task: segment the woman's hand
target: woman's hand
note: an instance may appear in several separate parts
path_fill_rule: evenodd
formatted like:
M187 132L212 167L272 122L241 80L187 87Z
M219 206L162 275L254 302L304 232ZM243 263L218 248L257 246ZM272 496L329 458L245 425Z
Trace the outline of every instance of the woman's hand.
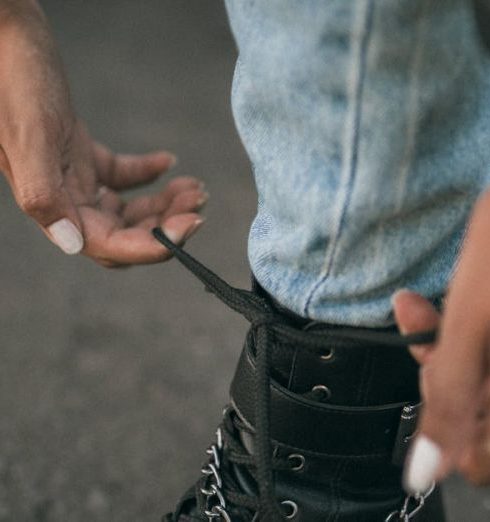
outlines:
M203 223L197 212L207 199L202 186L195 178L176 178L157 194L136 198L126 203L118 195L119 191L153 181L175 163L174 155L164 151L143 155L116 155L103 146L93 141L85 127L75 117L61 61L43 13L34 0L0 0L0 168L8 181L19 207L37 222L48 237L68 254L83 253L105 266L116 266L160 262L170 257L168 251L154 240L150 232L153 227L162 226L167 234L177 242L183 242Z
M424 297L405 290L396 293L393 300L396 319L401 331L407 334L439 327L438 341L433 345L411 346L411 352L421 364L421 382L424 406L418 435L410 451L405 472L405 486L411 493L424 492L433 480L439 480L447 475L452 469L459 470L471 482L479 485L490 484L490 349L489 344L490 312L490 193L486 193L475 206L457 268L445 302L445 308L442 318Z

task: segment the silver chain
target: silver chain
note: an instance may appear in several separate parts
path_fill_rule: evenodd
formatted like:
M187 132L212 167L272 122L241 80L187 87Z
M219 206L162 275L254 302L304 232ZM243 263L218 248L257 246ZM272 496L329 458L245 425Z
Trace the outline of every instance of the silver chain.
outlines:
M215 444L212 444L206 453L210 456L210 461L200 470L206 479L205 485L200 490L202 494L206 496L206 507L204 513L208 518L208 522L232 522L231 518L226 509L226 501L222 492L222 481L220 473L221 462L221 458L223 450L223 438L221 429L219 427L216 433L217 439Z
M208 522L232 522L231 518L227 510L226 500L222 492L222 481L220 473L221 462L221 458L223 450L223 438L221 428L218 428L216 433L217 441L205 452L210 456L210 460L201 470L202 474L206 477L206 484L200 490L202 494L206 496L206 507L204 513L208 518ZM424 494L412 495L407 495L401 509L391 512L386 518L384 522L410 522L417 513L424 507L426 499L431 495L435 488L435 482L431 486ZM412 499L416 501L416 506L410 510L409 505Z
M425 493L416 495L407 495L405 499L404 503L401 509L394 511L389 514L385 520L385 522L408 522L424 507L426 499L432 494L435 488L435 482L433 482L431 486ZM409 510L409 504L413 498L418 504L411 510Z

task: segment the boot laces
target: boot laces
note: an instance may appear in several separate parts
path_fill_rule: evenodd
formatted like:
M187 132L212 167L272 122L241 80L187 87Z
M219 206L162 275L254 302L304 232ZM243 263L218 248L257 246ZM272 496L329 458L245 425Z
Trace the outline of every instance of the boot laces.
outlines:
M200 520L211 522L232 522L231 511L240 521L253 522L264 520L271 522L282 522L296 513L296 506L289 501L277 502L275 492L274 471L284 469L285 463L274 457L270 429L270 367L269 360L272 347L275 341L297 343L320 355L324 352L326 343L340 339L404 347L410 344L429 344L436 340L436 331L430 331L407 335L356 328L345 328L322 332L300 330L286 323L280 314L275 311L265 299L252 292L231 286L185 251L168 239L160 228L154 228L153 233L155 238L171 251L174 256L205 285L206 289L231 308L245 317L251 324L249 335L253 335L256 361L255 398L254 454L250 455L238 440L237 429L247 429L231 410L225 410L223 421L217 433L217 442L207 450L211 461L201 469L203 476L196 486L195 496L201 516ZM229 471L228 463L238 464L249 470L258 485L258 495L254 496L241 493L235 477ZM408 520L403 506L400 511L390 513L388 520L395 520L395 514L401 520ZM164 522L177 522L178 514L164 517Z

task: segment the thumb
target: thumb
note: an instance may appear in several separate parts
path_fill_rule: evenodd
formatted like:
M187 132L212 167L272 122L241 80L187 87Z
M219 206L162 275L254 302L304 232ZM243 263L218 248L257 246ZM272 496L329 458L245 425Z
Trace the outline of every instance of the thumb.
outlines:
M423 492L428 488L433 480L439 480L457 465L465 451L469 449L477 434L479 412L482 394L488 374L488 329L490 314L489 296L488 261L490 254L490 244L488 240L488 231L490 227L490 192L486 192L479 200L470 219L458 262L446 302L437 345L424 372L427 391L421 418L419 422L419 433L411 449L404 475L405 488L412 493Z
M441 321L440 315L430 302L419 294L402 288L392 295L392 303L396 322L402 334L410 334L418 332L437 329ZM431 440L424 436L418 436L411 448L407 460L407 465L404 472L404 488L412 494L424 493L429 487L436 468L440 467L440 450ZM429 361L434 354L436 343L423 345L411 345L409 348L412 355L421 366L421 391L426 404L430 387L429 374L430 366ZM421 429L419 421L418 432Z
M59 166L50 161L43 164L37 160L30 163L18 164L6 170L6 176L12 188L17 203L22 211L37 222L51 241L67 254L77 254L83 249L84 243L81 222L78 212L70 196L63 183L63 176Z
M409 334L437 329L440 322L440 315L433 305L421 295L406 289L401 289L392 295L392 301L395 319L399 329L402 334ZM434 348L435 344L426 344L422 345L411 345L410 350L411 354L419 364L424 365L428 361L430 354Z

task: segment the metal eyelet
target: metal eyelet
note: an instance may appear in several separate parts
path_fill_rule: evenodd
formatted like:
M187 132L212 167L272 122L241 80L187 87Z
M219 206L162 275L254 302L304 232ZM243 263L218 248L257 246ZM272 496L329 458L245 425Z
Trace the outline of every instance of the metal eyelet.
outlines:
M320 355L320 359L323 361L328 361L330 360L334 357L335 351L333 348L330 348Z
M327 386L323 385L317 385L312 388L312 392L316 394L321 395L320 400L325 401L330 399L332 395L331 391Z
M299 454L290 454L288 457L288 461L291 467L292 472L293 471L298 472L303 470L305 466L305 458L303 455Z
M298 513L298 505L294 502L290 500L286 500L281 502L281 505L287 508L289 508L289 512L284 513L284 517L288 520L295 518Z

